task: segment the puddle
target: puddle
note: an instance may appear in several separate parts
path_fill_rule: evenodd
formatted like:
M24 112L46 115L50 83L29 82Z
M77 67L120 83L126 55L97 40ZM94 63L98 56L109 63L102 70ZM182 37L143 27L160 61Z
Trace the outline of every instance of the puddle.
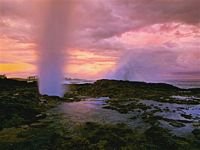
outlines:
M170 110L168 112L164 111L163 112L159 112L156 114L161 114L161 115L171 119L178 120L188 120L186 119L185 118L180 116L181 114L192 115L192 119L193 118L196 120L195 118L199 118L199 122L200 120L200 104L198 105L194 105L180 104L170 103L158 102L151 100L141 100L141 104L142 103L148 106L152 106L153 104L153 107L158 107L162 110L166 109L166 108Z
M106 106L106 101L110 98L106 97L102 97L98 98L89 98L82 101L76 102L64 103L60 105L56 108L59 113L62 113L63 119L69 122L73 125L74 124L80 124L85 122L89 122L108 123L116 124L119 123L123 123L127 124L130 128L141 130L147 129L149 126L149 124L145 123L141 118L142 113L140 113L136 111L130 112L126 114L122 114L115 110L108 109L104 109L103 106ZM140 102L146 104L144 105L152 106L152 111L156 105L158 107L162 110L166 108L170 109L167 113L166 111L160 112L156 112L155 115L162 116L162 117L174 120L183 120L195 122L199 122L200 120L198 117L200 116L200 105L192 105L178 104L164 103L158 102L151 100L141 100ZM190 132L194 129L192 123L185 123L185 127L177 128L169 125L169 123L165 121L161 120L161 126L163 126L169 129L174 133L178 135L186 134ZM183 114L188 114L186 115L192 114L192 119L187 119L180 115ZM130 118L134 116L138 116L135 120Z
M70 119L71 121L76 122L83 122L92 121L106 123L118 123L127 122L127 121L130 116L130 115L125 114L121 114L118 112L114 110L106 109L102 108L106 103L104 99L102 98L97 98L99 99L94 98L90 98L83 101L77 102L68 103L64 103L58 107L60 111L64 114L64 116Z

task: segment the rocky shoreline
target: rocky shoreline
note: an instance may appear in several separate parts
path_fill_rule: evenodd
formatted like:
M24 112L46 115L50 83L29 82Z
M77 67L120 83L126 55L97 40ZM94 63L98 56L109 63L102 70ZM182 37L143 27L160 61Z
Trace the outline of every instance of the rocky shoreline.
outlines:
M118 81L110 80L99 80L92 84L71 85L68 92L63 98L43 96L38 93L36 82L32 83L27 83L23 81L18 81L7 79L0 79L0 117L1 121L0 130L0 149L52 149L134 149L167 149L198 149L200 146L200 120L199 116L200 96L200 89L182 89L166 84L154 84L139 82ZM95 107L94 111L101 110L115 111L120 117L129 115L128 121L136 125L138 128L131 128L129 124L123 121L118 123L98 121L93 120L71 123L73 121L64 113L59 111L59 106L66 104L67 107L78 106L87 108L83 101L87 102L88 98L93 98L94 104L91 105ZM103 99L104 103L98 104L102 101L101 97L107 97L107 99ZM141 124L136 123L141 121L144 128L143 130ZM73 116L73 111L69 112ZM138 132L140 127L142 131ZM178 134L184 131L184 134ZM104 114L100 112L98 114Z

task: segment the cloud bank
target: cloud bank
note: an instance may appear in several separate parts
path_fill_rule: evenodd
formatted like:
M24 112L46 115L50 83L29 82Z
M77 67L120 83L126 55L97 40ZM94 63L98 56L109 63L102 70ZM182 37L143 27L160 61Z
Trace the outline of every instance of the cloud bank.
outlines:
M139 80L157 80L180 79L189 79L193 80L200 79L198 72L200 72L200 14L199 12L200 4L199 0L115 0L74 0L72 19L71 20L73 26L72 30L74 34L71 38L70 51L69 50L68 64L65 70L67 76L82 78L98 78L111 77L120 79ZM41 26L37 23L40 15L43 15L43 10L48 0L41 1L39 0L0 0L0 36L1 64L8 64L26 63L35 66L38 51L36 43L37 37L35 30ZM23 71L9 73L4 70L3 72L14 75L23 74ZM17 53L27 53L26 58L19 55ZM34 67L28 71L31 74L35 72ZM121 68L126 68L129 70L124 70Z

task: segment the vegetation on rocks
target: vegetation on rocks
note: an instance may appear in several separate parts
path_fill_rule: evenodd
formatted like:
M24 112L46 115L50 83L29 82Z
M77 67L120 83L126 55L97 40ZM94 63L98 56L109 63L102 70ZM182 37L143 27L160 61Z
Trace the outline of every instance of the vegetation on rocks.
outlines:
M171 85L163 83L153 83L137 82L123 81L111 80L107 80L103 79L105 80L99 80L97 81L93 84L73 85L69 89L76 95L81 95L95 97L109 97L112 99L116 98L124 100L125 99L142 99L153 100L161 102L175 103L180 104L200 104L200 99L195 99L195 98L191 101L185 101L176 99L172 97L173 95L188 96L195 96L200 97L200 89L181 89Z
M167 84L151 84L138 82L118 81L102 80L98 81L93 84L73 85L70 87L70 91L66 93L64 98L43 96L38 93L36 82L32 83L27 83L24 81L19 81L7 79L0 79L0 149L7 150L34 150L38 149L43 150L60 150L64 149L79 150L105 150L109 149L130 150L157 150L161 149L166 150L170 149L173 150L198 150L200 146L199 135L199 129L196 129L192 132L195 138L187 137L180 137L176 136L167 129L160 126L160 120L169 122L171 126L174 126L180 128L184 126L182 120L175 121L155 115L156 112L166 111L158 108L153 109L140 101L143 99L149 100L153 99L160 102L192 104L192 103L199 104L200 102L198 98L191 102L177 100L172 98L171 95L193 96L198 97L200 96L199 89L195 89L183 90ZM62 102L71 102L78 101L85 97L104 97L110 97L110 99L106 101L107 103L104 107L108 109L113 109L123 113L133 112L137 111L141 118L150 125L147 129L142 132L131 128L125 124L109 124L93 122L86 122L84 123L71 125L67 117L64 121L61 114L51 112L52 109ZM191 116L187 115L183 115L181 116L187 119L191 119ZM137 116L132 116L132 120L137 119Z

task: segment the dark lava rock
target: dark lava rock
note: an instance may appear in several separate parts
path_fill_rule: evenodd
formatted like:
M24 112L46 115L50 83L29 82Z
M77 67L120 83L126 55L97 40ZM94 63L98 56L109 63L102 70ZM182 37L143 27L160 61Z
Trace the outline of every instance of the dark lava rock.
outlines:
M195 138L198 138L196 139L200 140L200 129L195 129L191 132L194 134Z
M169 123L170 125L178 128L185 127L185 124L175 121L173 121Z
M37 120L38 119L42 119L46 118L47 115L45 114L40 114L36 115Z
M181 114L181 116L187 119L192 119L192 115Z

